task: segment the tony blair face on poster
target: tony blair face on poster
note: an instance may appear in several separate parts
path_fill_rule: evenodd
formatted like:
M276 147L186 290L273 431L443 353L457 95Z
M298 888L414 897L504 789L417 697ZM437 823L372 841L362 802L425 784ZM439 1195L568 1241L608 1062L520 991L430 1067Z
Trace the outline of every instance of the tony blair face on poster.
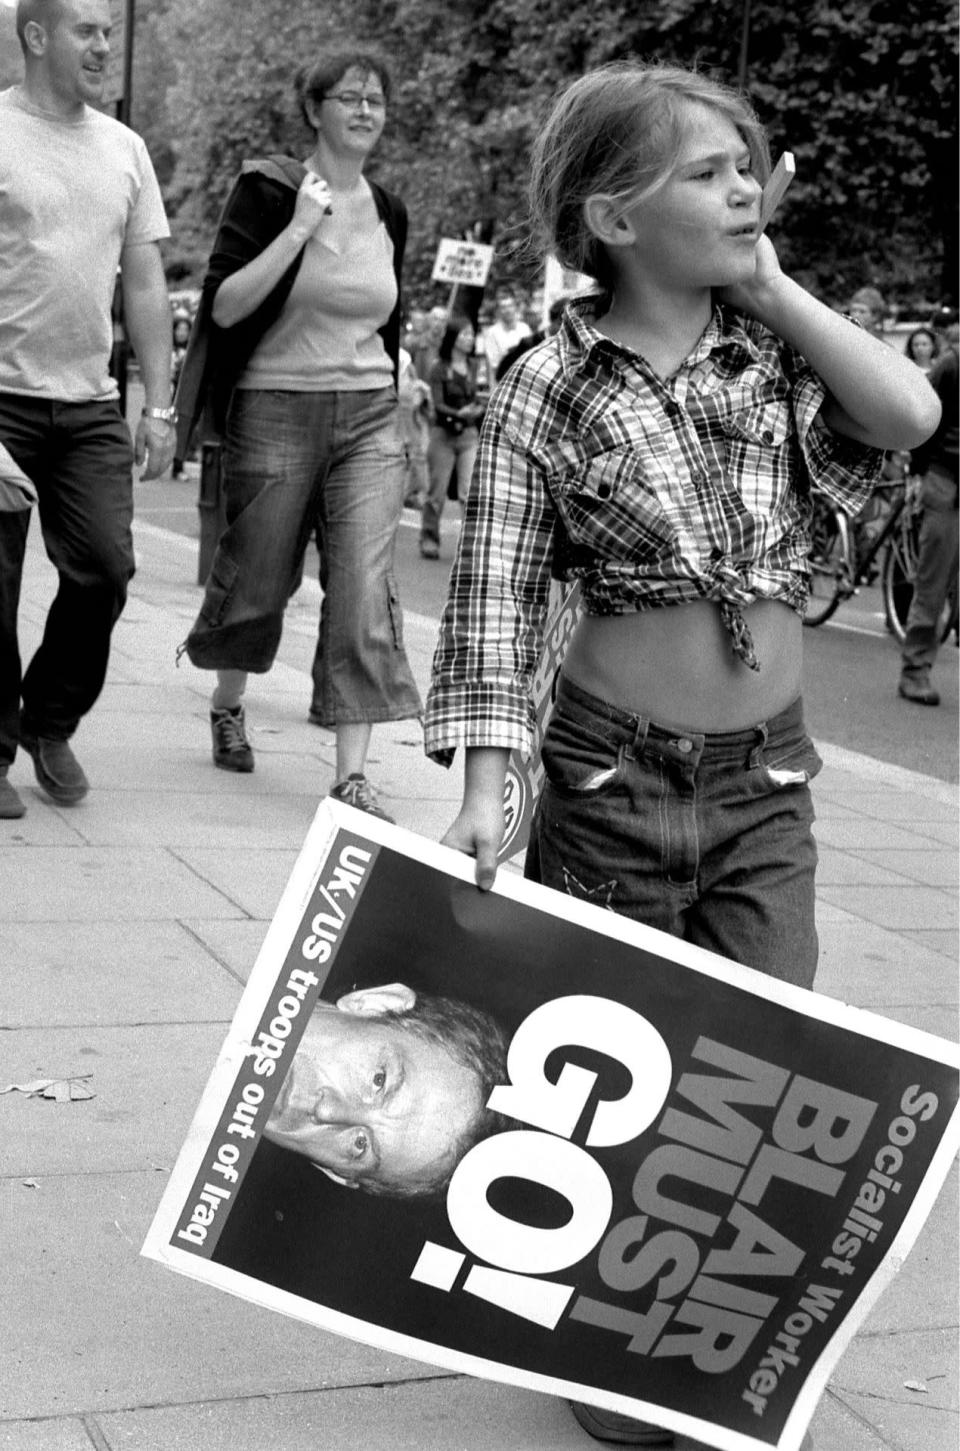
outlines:
M336 1182L373 1193L409 1197L442 1193L460 1159L474 1144L504 1125L504 1120L485 1106L490 1090L505 1077L506 1036L492 1015L455 999L420 993L398 983L352 991L332 1002L317 1002L264 1128L265 1138L305 1156Z

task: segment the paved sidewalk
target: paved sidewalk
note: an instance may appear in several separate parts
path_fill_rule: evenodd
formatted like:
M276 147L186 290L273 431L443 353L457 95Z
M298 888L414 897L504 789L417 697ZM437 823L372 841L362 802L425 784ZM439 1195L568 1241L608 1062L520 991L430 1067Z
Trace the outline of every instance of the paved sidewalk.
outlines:
M332 783L333 740L306 721L318 595L308 584L291 605L279 662L268 677L252 677L247 709L258 769L247 778L213 770L209 755L208 677L173 659L197 609L195 544L146 525L137 526L138 577L116 632L108 686L74 741L94 788L82 806L56 809L33 784L31 762L21 753L10 774L29 807L25 818L0 825L0 1084L87 1073L95 1098L60 1104L12 1092L0 1097L0 1451L412 1451L580 1451L594 1444L556 1399L457 1376L318 1332L172 1274L138 1256L145 1231L318 799ZM826 766L817 783L823 992L953 1039L957 1030L957 790L825 745ZM956 1181L952 1175L906 1264L842 1360L813 1422L817 1451L956 1451L958 1444ZM376 729L370 771L399 823L436 839L453 816L461 778L426 761L414 721ZM53 580L34 524L21 612L25 654L37 641ZM408 617L407 642L417 678L425 684L433 643L432 622Z

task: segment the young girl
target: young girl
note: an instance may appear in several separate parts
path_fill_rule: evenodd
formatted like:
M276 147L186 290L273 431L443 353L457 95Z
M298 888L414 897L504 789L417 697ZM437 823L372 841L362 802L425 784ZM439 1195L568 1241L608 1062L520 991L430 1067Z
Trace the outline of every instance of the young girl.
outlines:
M476 857L476 881L489 887L504 829L503 788L509 750L531 748L530 686L539 653L552 572L582 583L583 613L568 650L542 752L546 775L527 855L526 876L688 940L783 980L810 986L816 968L813 814L808 783L821 764L804 726L799 693L812 488L856 513L879 476L883 450L912 448L935 429L939 404L917 366L820 302L781 272L773 245L759 230L761 188L770 170L762 127L743 98L693 71L623 62L582 76L562 94L535 145L531 165L531 208L543 241L564 265L594 277L600 291L569 306L558 334L526 353L499 386L488 408L435 661L426 719L427 753L448 764L457 745L466 747L464 797L445 842ZM666 1445L669 1433L581 1407L581 1422L598 1437Z

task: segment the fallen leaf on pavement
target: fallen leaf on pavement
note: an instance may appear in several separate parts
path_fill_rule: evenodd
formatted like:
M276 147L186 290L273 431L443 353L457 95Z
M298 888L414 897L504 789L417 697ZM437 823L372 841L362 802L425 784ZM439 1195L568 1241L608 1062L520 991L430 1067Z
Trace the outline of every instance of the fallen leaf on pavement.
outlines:
M909 1380L904 1383L904 1387L915 1392L927 1393L927 1386L922 1382L915 1380Z
M89 1099L95 1096L93 1092L85 1086L84 1080L90 1078L93 1074L84 1074L61 1079L39 1079L20 1084L12 1083L0 1089L0 1093L19 1091L28 1096L39 1096L59 1102L75 1100Z

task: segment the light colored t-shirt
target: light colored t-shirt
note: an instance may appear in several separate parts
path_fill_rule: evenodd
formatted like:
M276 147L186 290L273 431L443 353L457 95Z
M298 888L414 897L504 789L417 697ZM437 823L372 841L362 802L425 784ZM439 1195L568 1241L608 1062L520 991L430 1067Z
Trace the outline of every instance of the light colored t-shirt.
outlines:
M503 323L498 321L491 324L482 332L483 350L487 358L491 379L493 378L502 359L510 349L523 339L530 335L530 328L524 321L518 320L512 327L508 327Z
M324 239L322 225L306 245L301 265L281 315L260 341L240 381L238 387L301 391L364 391L390 387L393 382L393 365L378 330L387 322L397 302L397 286L393 266L393 244L382 221L373 231L353 238L350 247L341 252Z
M0 391L80 403L117 396L117 387L108 370L113 340L111 309L121 252L126 246L156 242L170 235L155 174L143 140L123 124L88 107L77 122L60 118L32 107L18 85L0 93Z

